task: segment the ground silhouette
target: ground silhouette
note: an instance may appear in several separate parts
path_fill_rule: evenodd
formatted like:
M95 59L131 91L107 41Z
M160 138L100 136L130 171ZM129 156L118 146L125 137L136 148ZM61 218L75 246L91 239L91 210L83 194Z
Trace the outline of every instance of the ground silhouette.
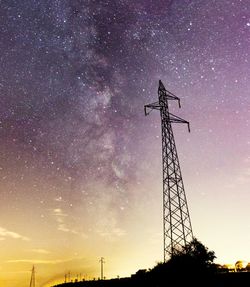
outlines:
M74 282L57 285L59 287L141 287L139 286L147 287L160 287L173 286L177 287L187 285L185 286L202 287L225 287L246 286L250 285L250 273L246 272L236 273L230 273L222 272L218 265L214 264L214 260L216 257L214 251L209 251L201 242L194 238L186 247L182 248L178 251L165 263L158 263L154 268L147 270L139 270L129 278L114 279L108 280Z

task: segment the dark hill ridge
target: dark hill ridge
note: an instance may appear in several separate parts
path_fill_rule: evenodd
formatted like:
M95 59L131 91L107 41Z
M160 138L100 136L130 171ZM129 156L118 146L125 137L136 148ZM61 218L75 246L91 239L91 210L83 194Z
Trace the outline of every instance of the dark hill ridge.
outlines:
M248 272L227 273L217 265L213 263L214 259L216 258L215 253L211 251L195 238L193 240L179 251L177 251L172 256L170 260L164 263L160 263L150 270L140 270L129 278L113 279L109 280L87 281L71 283L68 283L57 285L57 287L79 287L77 286L86 287L167 287L181 287L185 286L202 287L227 287L250 286L250 273Z
M57 287L164 287L173 286L177 287L181 286L206 287L243 287L250 286L250 272L238 272L234 273L221 273L215 274L209 277L200 278L199 276L191 278L184 278L180 272L179 276L175 280L166 278L162 280L150 278L133 276L130 278L113 279L109 280L87 281L71 283L68 283L57 285Z

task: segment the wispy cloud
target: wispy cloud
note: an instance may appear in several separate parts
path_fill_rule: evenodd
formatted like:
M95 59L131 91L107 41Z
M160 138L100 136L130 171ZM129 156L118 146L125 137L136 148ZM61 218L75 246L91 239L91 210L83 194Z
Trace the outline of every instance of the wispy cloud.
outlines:
M6 228L0 227L0 240L5 240L6 238L19 239L24 241L28 241L30 240L29 238L12 231L7 230Z
M250 163L250 156L246 157L243 161L246 163Z
M79 235L85 238L88 236L82 232L76 230L72 228L69 228L65 222L65 218L68 217L68 214L64 213L61 208L57 208L53 209L53 214L58 224L57 230L64 232L66 232L74 234Z
M250 183L250 167L246 167L244 168L243 168L239 174L235 177L234 181L233 181L226 186L229 188L235 188L240 186L245 185Z
M68 214L64 213L61 208L55 208L54 210L53 208L53 213L56 218L57 222L59 222L59 223L64 221L64 218L68 216Z
M249 183L250 181L250 168L245 168L247 169L243 170L242 174L239 176L238 175L237 181L241 184Z
M9 260L5 262L8 263L23 263L40 264L47 264L51 265L63 263L72 261L74 259L59 260L61 259L49 260L41 260L25 259L18 259L14 260Z
M126 235L126 231L120 228L116 228L118 227L111 229L104 231L106 230L97 230L97 232L100 236L105 237L109 237L113 239L117 237L120 237Z
M32 249L29 251L41 254L50 254L51 252L47 250L43 249Z

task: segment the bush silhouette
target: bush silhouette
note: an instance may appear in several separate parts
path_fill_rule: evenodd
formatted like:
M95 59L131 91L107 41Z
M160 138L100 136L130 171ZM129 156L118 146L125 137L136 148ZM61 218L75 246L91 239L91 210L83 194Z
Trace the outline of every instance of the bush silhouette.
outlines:
M215 272L215 266L212 261L216 258L215 253L211 251L195 238L188 244L179 251L174 254L166 263L160 263L156 266L150 271L152 277L157 278L162 281L168 278L168 280L179 280L196 279L208 277Z

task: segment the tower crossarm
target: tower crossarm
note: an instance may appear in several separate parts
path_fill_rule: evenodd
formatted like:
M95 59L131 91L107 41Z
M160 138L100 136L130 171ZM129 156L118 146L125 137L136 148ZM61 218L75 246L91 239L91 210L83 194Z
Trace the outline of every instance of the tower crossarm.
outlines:
M188 130L190 133L190 123L187 121L177 116L172 114L173 113L168 113L169 117L169 121L172 123L183 123L188 125ZM154 102L156 103L149 104L144 106L144 110L145 116L149 115L151 111L155 109L156 110L161 110L161 106L159 102Z
M187 121L177 116L170 113L169 114L170 118L170 122L173 123L183 123L188 125L188 130L190 133L190 123Z
M145 116L149 115L151 111L155 109L156 110L160 110L161 108L160 104L158 103L160 102L154 102L156 103L149 104L144 106L144 110Z

